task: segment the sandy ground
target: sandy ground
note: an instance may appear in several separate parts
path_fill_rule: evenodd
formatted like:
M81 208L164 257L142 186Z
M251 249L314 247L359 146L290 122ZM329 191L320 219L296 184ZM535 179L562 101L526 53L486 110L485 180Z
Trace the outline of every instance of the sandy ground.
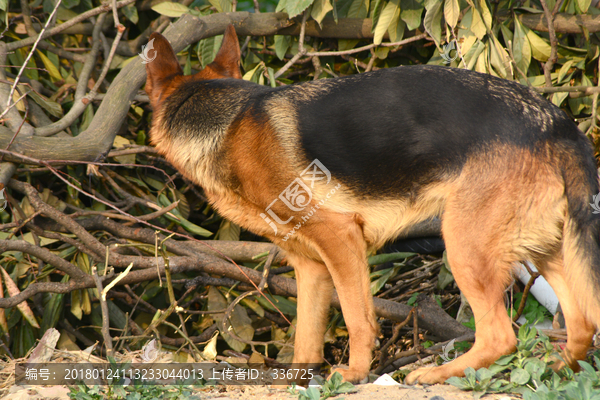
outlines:
M356 385L357 392L338 396L334 399L365 400L398 399L403 400L422 400L426 399L433 400L472 400L474 395L470 392L462 391L450 385L436 385L427 387L417 386L381 386L370 384ZM266 387L244 386L224 386L217 388L209 388L200 390L198 394L201 399L220 400L257 400L261 399L276 400L296 400L298 396L291 395L286 390ZM52 399L61 400L69 399L68 395L69 391L67 387L61 386L44 387L40 386L22 386L14 385L0 400L48 400ZM519 398L514 396L505 394L488 394L483 398L493 400L506 400Z

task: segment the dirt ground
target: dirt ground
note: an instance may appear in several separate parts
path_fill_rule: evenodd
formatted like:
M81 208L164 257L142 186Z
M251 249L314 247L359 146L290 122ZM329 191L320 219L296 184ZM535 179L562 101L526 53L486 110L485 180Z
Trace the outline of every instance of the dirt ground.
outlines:
M338 396L334 399L364 400L400 399L405 400L421 400L425 399L434 400L473 400L473 393L462 391L450 385L436 385L427 387L402 385L398 386L382 386L370 384L363 385L356 385L357 392ZM242 386L222 386L224 387L203 389L198 393L201 399L220 400L257 400L261 399L276 400L294 400L299 397L289 394L286 390L266 387ZM47 387L37 386L22 386L14 385L0 400L67 400L69 391L66 386L51 386ZM519 398L514 396L505 394L490 394L483 397L492 400L506 400Z

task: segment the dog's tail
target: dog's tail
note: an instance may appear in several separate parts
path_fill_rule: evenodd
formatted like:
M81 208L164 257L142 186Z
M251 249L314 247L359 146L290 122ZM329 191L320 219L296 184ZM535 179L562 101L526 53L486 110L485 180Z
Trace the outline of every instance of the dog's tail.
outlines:
M598 328L600 328L600 209L596 206L600 201L595 201L599 191L598 174L594 157L588 139L580 134L575 153L586 157L574 157L572 152L563 158L563 176L565 184L565 192L568 206L563 231L563 251L566 280L586 318Z

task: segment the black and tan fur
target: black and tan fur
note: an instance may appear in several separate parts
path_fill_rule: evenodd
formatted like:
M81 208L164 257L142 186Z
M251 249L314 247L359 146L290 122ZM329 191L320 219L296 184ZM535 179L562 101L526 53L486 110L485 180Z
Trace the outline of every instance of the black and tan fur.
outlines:
M295 269L298 286L298 317L294 363L321 364L324 336L332 291L336 286L350 338L349 368L340 371L346 380L359 381L367 376L378 329L374 313L365 254L392 239L410 226L433 216L440 216L447 253L456 282L471 304L477 325L477 338L472 350L450 363L431 369L420 369L407 376L407 382L434 383L462 374L466 367L480 368L515 350L516 338L502 300L514 263L530 259L556 291L566 318L568 340L564 358L570 367L577 368L576 360L584 358L600 319L600 220L588 203L599 190L596 165L589 142L563 112L527 88L516 83L465 70L428 66L406 66L342 78L271 88L243 81L238 67L240 52L234 29L230 25L215 61L195 76L184 76L170 45L160 34L152 34L158 57L147 65L148 78L146 87L154 112L151 140L158 150L186 176L203 187L213 206L227 218L283 247ZM270 208L282 220L294 219L275 233L264 217L265 210L316 158L331 172L331 182L319 181L312 187L311 217L304 220L279 200ZM296 222L303 222L294 234L285 236Z

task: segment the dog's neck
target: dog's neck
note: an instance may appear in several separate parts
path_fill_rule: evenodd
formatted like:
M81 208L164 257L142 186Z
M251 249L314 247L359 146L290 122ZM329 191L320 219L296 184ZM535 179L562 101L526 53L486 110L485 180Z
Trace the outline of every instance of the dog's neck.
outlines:
M249 94L244 84L234 84L222 89L218 84L211 85L204 81L194 85L187 85L174 91L170 97L162 103L160 110L155 111L153 124L150 135L151 142L165 158L188 178L208 191L217 193L230 190L222 184L228 181L229 166L222 149L231 125L238 115ZM236 90L235 96L231 96L231 90ZM224 95L223 90L227 90L228 95Z

